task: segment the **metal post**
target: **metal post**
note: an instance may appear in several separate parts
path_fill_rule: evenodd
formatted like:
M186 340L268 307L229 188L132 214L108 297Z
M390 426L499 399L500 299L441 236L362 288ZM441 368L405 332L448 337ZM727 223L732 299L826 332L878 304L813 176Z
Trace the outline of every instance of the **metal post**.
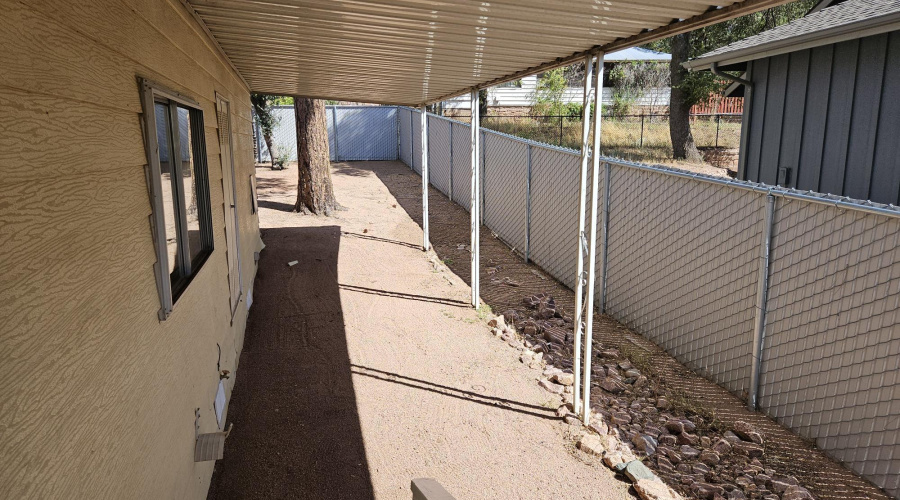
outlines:
M486 173L486 134L482 129L481 134L480 152L481 154L481 178L479 182L479 188L481 196L481 205L479 208L480 224L485 225L485 210L486 192L484 188L484 185ZM479 117L479 129L480 127L480 115Z
M601 237L602 238L601 255L601 274L600 307L601 313L606 313L607 281L608 271L607 267L608 257L609 227L609 220L611 184L611 167L609 162L606 162L605 167L604 194L603 205L603 221Z
M643 145L644 131L644 115L642 112L641 117L641 122L640 141L640 147L644 146Z
M562 146L563 144L563 117L561 114L559 117L559 133L558 146Z
M471 92L471 156L470 160L471 170L471 197L470 206L471 228L471 277L472 305L477 309L479 308L480 286L479 282L480 262L480 219L479 212L480 186L479 163L480 153L479 112L478 89Z
M717 124L716 132L715 147L718 148L719 144L719 137L720 123L721 115L716 114L716 118Z
M449 127L449 194L450 202L454 202L453 192L453 122L448 122Z
M413 122L414 124L413 116L413 112L411 107L409 111L410 119L410 142L409 140L410 146L410 166L409 164L410 169L414 171L414 165L415 161L414 152L414 129Z
M774 218L775 202L775 197L769 193L766 198L765 225L763 243L761 250L756 307L756 320L754 328L752 351L752 360L748 404L748 408L752 411L757 409L761 364L765 331L765 321L771 241Z
M584 263L588 249L585 234L585 222L586 198L589 153L588 148L591 109L590 105L593 98L593 89L591 85L591 80L593 68L592 61L592 55L587 55L584 62L585 68L583 99L583 110L581 156L581 174L579 215L579 225L577 239L577 249L578 255L577 262L575 315L574 366L573 408L576 414L581 414L581 402L579 398L581 383L581 372L583 317L585 304L583 300L585 275L584 268Z
M526 201L526 221L525 250L525 261L527 264L530 260L531 239L530 237L531 229L531 190L532 168L532 147L529 142L526 146Z
M332 116L334 136L335 152L335 161L340 161L338 141L338 124L336 112L336 106L332 106Z
M584 412L583 421L586 426L590 424L590 400L593 322L596 260L597 220L599 189L599 174L601 131L601 113L599 109L594 115L594 132L592 152L592 185L589 264L587 296L585 300L587 305L584 362L583 403ZM602 96L604 52L599 52L596 59L596 67L594 71L594 96Z
M429 158L428 151L428 135L427 126L428 118L426 108L423 104L420 108L421 115L420 120L421 167L422 187L423 223L422 221L423 235L423 250L426 251L430 248L429 234L428 199L429 176L428 165Z

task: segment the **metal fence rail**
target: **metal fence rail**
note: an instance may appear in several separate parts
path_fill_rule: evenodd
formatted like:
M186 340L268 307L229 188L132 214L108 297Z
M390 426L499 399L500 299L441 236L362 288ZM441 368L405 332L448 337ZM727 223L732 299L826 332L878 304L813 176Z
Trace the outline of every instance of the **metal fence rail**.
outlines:
M895 207L644 165L603 157L609 169L609 187L601 177L601 192L609 192L608 229L601 244L606 254L605 282L597 286L607 313L660 345L685 365L743 398L756 400L760 409L786 426L815 441L820 448L896 496L900 496L900 258L900 211ZM574 286L580 178L578 152L484 130L482 168L484 223L503 240L569 287ZM469 210L469 125L429 115L430 176L433 185ZM400 109L400 159L418 171L418 110ZM758 388L753 382L754 367L758 367Z

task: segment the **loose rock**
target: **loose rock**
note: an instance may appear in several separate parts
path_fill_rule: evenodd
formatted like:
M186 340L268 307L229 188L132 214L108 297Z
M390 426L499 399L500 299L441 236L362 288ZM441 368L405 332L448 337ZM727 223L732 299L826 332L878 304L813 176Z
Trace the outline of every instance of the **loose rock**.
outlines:
M574 384L575 379L573 373L560 372L554 375L554 380L558 383L565 386L570 386Z
M598 436L590 434L585 434L577 443L577 447L586 453L598 456L602 456L606 450Z
M632 482L636 482L642 479L658 479L640 460L635 460L625 464L623 472Z
M562 394L565 387L561 385L553 383L546 379L541 379L539 382L539 386L549 392L555 394Z
M735 421L733 432L743 440L752 442L761 445L763 444L763 440L760 434L756 430L755 428L748 423L743 421Z
M642 500L681 500L682 497L658 479L642 479L634 482L634 488Z

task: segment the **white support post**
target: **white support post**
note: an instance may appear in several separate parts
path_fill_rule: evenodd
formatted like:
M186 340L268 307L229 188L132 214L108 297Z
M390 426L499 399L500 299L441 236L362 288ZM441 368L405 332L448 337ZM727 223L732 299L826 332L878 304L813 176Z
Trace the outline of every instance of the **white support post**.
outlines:
M470 207L471 225L471 274L472 306L479 309L480 287L479 279L480 259L480 188L480 136L479 98L477 89L471 93L471 199Z
M429 234L429 220L428 189L429 183L428 148L427 113L426 108L423 104L420 108L421 115L420 124L421 164L422 190L423 220L422 226L423 230L423 250L428 251L430 247Z
M602 107L602 96L604 53L600 52L597 56L594 74L594 94L596 98L596 103L593 124L592 169L592 199L591 204L589 265L588 278L588 287L586 301L587 305L584 360L583 405L584 410L583 421L585 426L589 425L591 412L590 405L592 342L596 261L597 226L598 208L599 178Z
M586 195L588 180L589 140L591 108L593 98L592 77L593 66L592 61L593 56L589 54L584 61L585 67L583 101L582 141L581 146L581 174L579 215L579 225L577 241L578 260L577 261L575 317L574 360L574 368L573 407L575 414L581 414L582 400L578 397L581 393L582 347L582 340L584 313L584 305L585 259L588 251L585 230Z

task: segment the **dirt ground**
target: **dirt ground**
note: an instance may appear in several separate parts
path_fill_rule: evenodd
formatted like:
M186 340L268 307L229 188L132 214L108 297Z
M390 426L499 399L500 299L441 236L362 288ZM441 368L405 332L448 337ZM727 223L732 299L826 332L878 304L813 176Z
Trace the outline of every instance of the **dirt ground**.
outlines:
M493 338L482 316L468 306L470 290L463 277L448 270L433 254L421 251L421 228L406 210L422 200L413 188L420 178L397 161L334 164L334 188L338 200L346 209L329 218L291 213L296 191L296 166L280 172L257 168L263 250L253 291L254 298L228 416L234 428L226 444L225 459L217 463L208 498L409 499L412 478L434 477L458 499L562 498L629 499L628 486L607 469L572 448L566 426L554 414L560 400L537 387L539 373L518 362L518 352ZM465 223L469 217L459 208L449 208L459 219L435 218L431 231L443 241L449 224Z
M558 399L536 387L540 373L517 362L517 352L490 335L484 319L468 307L469 251L458 246L469 242L469 214L432 188L430 197L432 243L440 262L421 251L421 178L399 162L334 163L335 194L347 209L330 218L291 214L296 190L296 167L280 172L258 167L260 219L265 244L254 290L254 301L228 419L236 425L213 477L209 498L410 498L409 481L416 477L436 477L456 498L628 498L627 485L573 447L566 426L553 414ZM711 382L693 374L653 344L609 318L598 317L594 329L595 347L639 352L669 389L686 395L728 426L740 419L752 423L765 437L767 466L796 477L820 499L888 498L885 494L765 416L747 411L739 399ZM482 299L497 312L520 307L523 296L544 292L552 294L563 308L573 311L574 293L524 261L483 227L482 234ZM596 389L592 406L601 405ZM520 286L503 284L506 277Z

